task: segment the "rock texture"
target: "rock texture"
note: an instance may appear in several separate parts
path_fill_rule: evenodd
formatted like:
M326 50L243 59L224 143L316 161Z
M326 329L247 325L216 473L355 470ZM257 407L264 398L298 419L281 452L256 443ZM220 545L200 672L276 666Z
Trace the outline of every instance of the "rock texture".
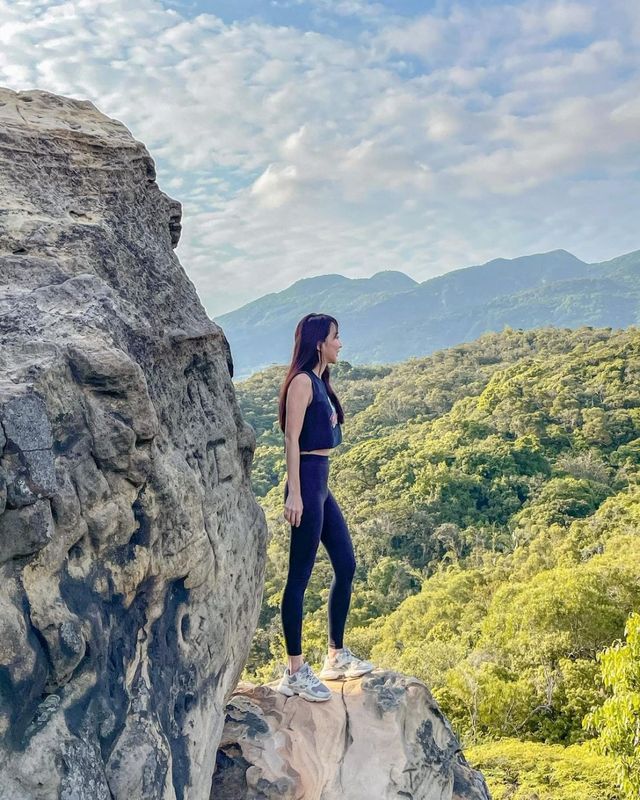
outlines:
M0 799L5 800L163 800L208 798L226 701L241 672L259 612L267 533L264 517L250 490L249 474L255 443L252 429L242 421L231 381L232 363L226 337L207 317L173 251L180 234L180 205L158 190L151 156L123 125L102 115L93 105L37 91L16 93L0 88Z
M275 684L257 687L246 684L240 686L229 702L212 787L211 800L491 800L482 775L468 767L456 738L426 686L417 679L377 670L363 678L345 682L327 681L335 695L327 702L311 703L297 697L287 698L275 691Z

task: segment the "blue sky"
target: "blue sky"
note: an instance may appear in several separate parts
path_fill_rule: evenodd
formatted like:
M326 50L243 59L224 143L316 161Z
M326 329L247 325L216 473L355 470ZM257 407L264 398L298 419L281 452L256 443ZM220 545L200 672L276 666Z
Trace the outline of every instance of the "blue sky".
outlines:
M299 278L333 272L360 278L384 269L400 269L418 280L491 259L564 248L587 261L603 260L640 247L640 4L631 0L528 0L524 2L367 2L363 0L242 0L204 3L185 0L0 0L0 84L16 89L38 88L93 101L103 112L122 121L146 145L156 162L160 187L183 203L183 237L177 252L210 314L214 317L266 293L283 289Z

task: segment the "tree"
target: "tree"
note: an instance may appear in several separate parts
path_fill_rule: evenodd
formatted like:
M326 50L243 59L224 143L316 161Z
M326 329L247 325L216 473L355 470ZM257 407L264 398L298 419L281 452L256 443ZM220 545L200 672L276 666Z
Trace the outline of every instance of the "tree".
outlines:
M619 787L627 800L636 800L640 795L640 613L634 613L629 617L625 630L626 643L618 642L598 654L604 684L613 692L601 707L585 717L584 727L595 730L599 735L599 742L603 752L614 757L616 765L616 775Z

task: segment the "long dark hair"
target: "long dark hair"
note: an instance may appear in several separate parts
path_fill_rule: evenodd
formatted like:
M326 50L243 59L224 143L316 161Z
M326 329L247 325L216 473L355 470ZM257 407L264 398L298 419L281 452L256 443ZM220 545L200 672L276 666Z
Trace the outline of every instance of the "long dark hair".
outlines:
M286 399L289 386L293 378L302 371L311 371L319 362L318 343L325 340L329 334L332 322L338 331L338 322L334 317L324 314L307 314L297 324L294 336L294 345L291 363L281 388L279 396L279 422L281 430L285 432L286 408ZM335 407L339 423L344 423L344 413L341 404L330 383L330 372L327 366L320 377L324 382L327 392Z

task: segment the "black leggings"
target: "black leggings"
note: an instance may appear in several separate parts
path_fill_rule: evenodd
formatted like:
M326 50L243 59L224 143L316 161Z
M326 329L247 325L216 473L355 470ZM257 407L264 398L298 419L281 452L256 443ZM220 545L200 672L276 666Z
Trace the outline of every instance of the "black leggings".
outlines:
M328 488L329 456L314 454L300 454L300 483L303 509L300 526L291 526L291 532L288 576L282 599L281 612L287 655L301 655L301 637L304 594L310 577L320 540L325 546L334 570L328 601L329 645L337 650L343 646L343 635L350 602L352 581L355 569L355 561L352 543L342 512ZM285 485L284 498L288 497L288 481Z

